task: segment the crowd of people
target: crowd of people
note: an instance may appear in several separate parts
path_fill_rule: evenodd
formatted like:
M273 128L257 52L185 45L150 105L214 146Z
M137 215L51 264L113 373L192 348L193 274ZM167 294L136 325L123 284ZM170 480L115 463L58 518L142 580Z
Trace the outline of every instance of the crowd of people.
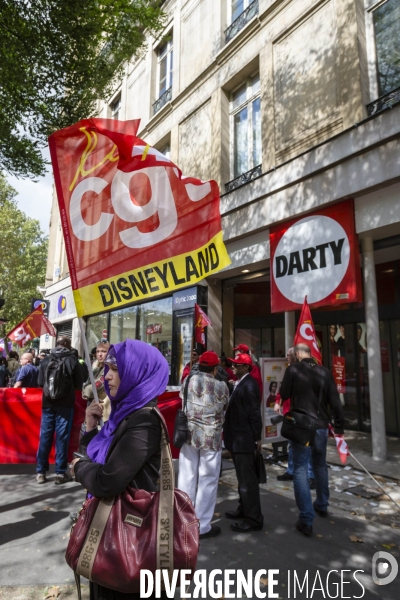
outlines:
M129 486L155 492L159 480L161 427L159 418L153 410L157 405L158 396L166 390L169 373L168 363L157 349L135 339L112 345L102 340L94 350L93 376L96 392L68 338L61 337L52 351L36 358L34 352L24 352L16 366L17 356L11 354L7 364L1 361L2 370L14 377L14 388L30 382L43 388L42 413L36 473L37 483L45 483L49 464L49 455L54 436L56 440L56 484L66 483L70 476L67 472L67 454L76 390L81 389L87 402L86 414L81 433L81 457L73 460L70 471L91 496L106 498L118 495ZM231 454L237 475L239 500L236 508L225 513L234 531L248 533L262 529L264 520L261 508L259 485L255 457L262 444L262 379L259 366L253 360L248 346L241 344L234 349L236 357L222 360L212 351L198 352L194 349L182 375L181 397L185 402L189 433L179 455L178 488L187 493L193 503L199 523L201 540L221 535L221 528L212 522L216 504L223 446ZM330 370L314 362L308 345L300 344L288 351L288 365L280 389L271 385L269 391L276 413L301 408L318 422L314 445L308 447L292 441L290 445L288 470L280 479L293 479L295 498L299 511L296 529L307 537L312 535L315 515L328 516L329 492L326 453L329 422L333 421L335 434L342 435L344 422L341 402ZM127 598L91 582L91 600L98 600ZM315 482L316 498L313 504L310 489L310 478Z

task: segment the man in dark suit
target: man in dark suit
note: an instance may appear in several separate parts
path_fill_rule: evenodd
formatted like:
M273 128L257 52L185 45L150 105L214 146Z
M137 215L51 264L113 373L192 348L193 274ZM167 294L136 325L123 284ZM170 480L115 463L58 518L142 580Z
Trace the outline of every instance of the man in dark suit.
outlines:
M249 374L253 366L251 358L248 354L240 354L232 361L232 367L237 378L225 417L224 428L224 439L225 447L231 452L235 466L238 481L239 501L238 510L225 513L228 519L240 519L230 525L233 530L241 532L248 532L261 529L263 525L263 516L261 512L259 485L255 467L255 453L256 447L261 448L262 423L260 405L260 393L258 384Z

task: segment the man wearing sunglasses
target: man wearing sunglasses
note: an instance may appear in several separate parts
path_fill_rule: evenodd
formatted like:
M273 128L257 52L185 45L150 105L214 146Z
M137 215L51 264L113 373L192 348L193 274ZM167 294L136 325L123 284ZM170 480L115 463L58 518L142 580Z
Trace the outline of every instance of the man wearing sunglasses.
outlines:
M238 480L239 506L236 511L229 511L225 513L227 518L237 520L230 525L234 531L249 532L262 529L263 523L263 516L261 512L259 485L255 467L255 448L261 449L262 423L260 405L260 394L259 387L254 378L249 375L253 365L251 357L247 354L238 354L235 359L231 360L234 373L237 377L225 417L224 428L224 440L225 446L232 454Z
M182 385L184 381L191 371L193 373L198 373L199 371L199 354L195 348L192 351L191 356L192 360L186 364L183 370L181 378L181 383Z

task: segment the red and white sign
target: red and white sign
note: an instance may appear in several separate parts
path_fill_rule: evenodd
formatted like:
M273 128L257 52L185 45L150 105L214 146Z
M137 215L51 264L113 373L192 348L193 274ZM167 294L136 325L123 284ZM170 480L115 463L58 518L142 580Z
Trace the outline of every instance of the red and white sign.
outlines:
M300 308L306 295L311 307L342 304L362 301L360 262L357 236L355 232L354 211L354 204L352 200L347 200L302 218L297 218L270 229L271 265L271 312L291 311Z
M345 359L346 358L334 355L332 357L332 373L339 393L346 393L346 387L345 383L346 379L345 366Z
M155 324L153 325L148 325L146 329L146 334L149 335L162 333L162 324Z

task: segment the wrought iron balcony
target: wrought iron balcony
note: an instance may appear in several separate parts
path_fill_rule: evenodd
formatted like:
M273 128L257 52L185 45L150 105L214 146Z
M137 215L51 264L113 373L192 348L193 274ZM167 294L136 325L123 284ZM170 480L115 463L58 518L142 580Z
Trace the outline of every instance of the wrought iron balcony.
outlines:
M225 31L225 43L227 43L236 36L239 31L256 15L259 13L259 5L258 0L254 0L239 16Z
M400 102L400 86L392 91L382 96L373 102L367 105L368 116L371 116L388 108L390 108L394 105Z
M167 90L154 102L153 107L153 115L155 115L167 102L171 101L172 97L172 86Z
M233 180L225 184L225 189L226 193L230 192L256 178L262 174L262 166L261 164L250 170L242 174Z

